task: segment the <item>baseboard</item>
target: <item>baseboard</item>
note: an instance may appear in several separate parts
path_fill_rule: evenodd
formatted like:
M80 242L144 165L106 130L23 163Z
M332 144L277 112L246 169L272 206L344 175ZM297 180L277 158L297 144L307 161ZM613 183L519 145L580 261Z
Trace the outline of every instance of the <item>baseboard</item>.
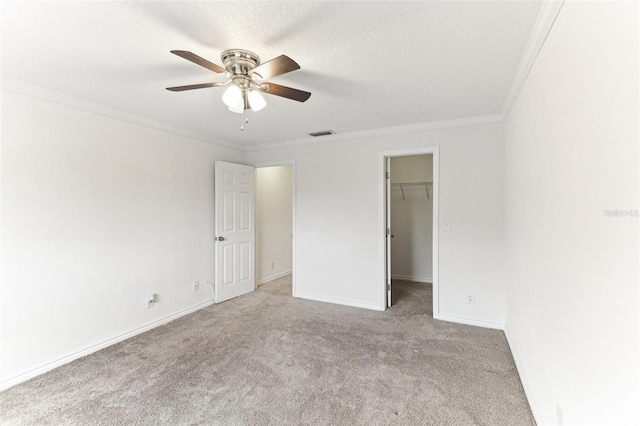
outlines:
M396 279L410 281L415 282L432 284L433 282L432 278L418 277L402 275L392 275L391 279Z
M291 274L293 270L290 270L268 277L256 282L257 285L259 285L267 283L286 276Z
M526 373L520 357L511 337L508 326L505 323L504 332L510 349L515 363L516 368L523 386L524 392L532 412L536 424L541 425L545 424L542 417L541 412L535 399L533 396L533 391L531 387L530 382Z
M4 390L68 363L112 345L120 342L184 316L214 304L214 300L209 300L173 314L152 322L148 324L91 346L87 348L58 359L26 372L0 382L0 391Z
M298 298L316 301L336 304L379 311L383 311L385 309L381 309L379 305L366 303L350 300L333 298L321 296L307 294L298 292L293 296Z
M439 315L434 315L434 319L463 324L475 326L492 329L504 330L505 326L504 324L472 319L447 315L437 314Z

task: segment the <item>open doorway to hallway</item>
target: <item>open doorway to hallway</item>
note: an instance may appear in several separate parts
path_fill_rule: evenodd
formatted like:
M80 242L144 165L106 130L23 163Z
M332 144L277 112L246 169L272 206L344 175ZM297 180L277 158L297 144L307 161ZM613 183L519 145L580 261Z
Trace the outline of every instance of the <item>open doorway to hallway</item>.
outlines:
M256 282L258 286L289 275L293 273L293 178L293 165L277 165L279 166L260 167L256 168Z

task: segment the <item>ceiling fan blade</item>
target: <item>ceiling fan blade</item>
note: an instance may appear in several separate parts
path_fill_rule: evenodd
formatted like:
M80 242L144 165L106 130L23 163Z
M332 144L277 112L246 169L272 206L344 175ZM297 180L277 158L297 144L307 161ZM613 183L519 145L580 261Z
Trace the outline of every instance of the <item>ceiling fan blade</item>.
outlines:
M292 88L271 83L263 83L261 86L261 91L268 94L279 96L294 100L301 102L305 102L311 95L312 93Z
M201 66L210 70L217 73L226 73L227 71L223 68L215 64L188 51L176 50L172 50L171 53L181 57Z
M281 55L258 66L249 72L249 75L258 74L265 80L299 69L301 67L293 60L285 55Z
M167 90L176 92L197 89L215 87L223 86L227 84L224 83L205 83L201 84L198 84L182 86L170 87L166 88Z

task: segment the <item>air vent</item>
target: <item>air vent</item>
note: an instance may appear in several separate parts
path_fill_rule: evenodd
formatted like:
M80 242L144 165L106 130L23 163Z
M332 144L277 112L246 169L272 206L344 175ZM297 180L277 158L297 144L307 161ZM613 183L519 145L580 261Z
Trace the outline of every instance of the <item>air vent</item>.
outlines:
M322 131L309 133L310 136L315 137L325 136L333 134L335 134L336 133L330 130L325 130L327 131Z

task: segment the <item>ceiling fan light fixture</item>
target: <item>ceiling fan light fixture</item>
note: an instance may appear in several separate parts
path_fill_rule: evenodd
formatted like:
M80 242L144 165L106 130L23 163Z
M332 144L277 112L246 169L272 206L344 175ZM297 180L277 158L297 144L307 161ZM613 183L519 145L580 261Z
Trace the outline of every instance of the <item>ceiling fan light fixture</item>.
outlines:
M235 113L242 114L244 111L244 107L243 102L241 102L234 106L229 106L228 110Z
M251 109L254 111L259 111L265 107L267 103L266 102L264 98L259 92L255 90L251 90L248 95L249 104L251 105Z
M230 87L226 89L222 97L223 102L230 108L237 108L239 104L243 108L243 97L240 88L235 85L231 85Z

